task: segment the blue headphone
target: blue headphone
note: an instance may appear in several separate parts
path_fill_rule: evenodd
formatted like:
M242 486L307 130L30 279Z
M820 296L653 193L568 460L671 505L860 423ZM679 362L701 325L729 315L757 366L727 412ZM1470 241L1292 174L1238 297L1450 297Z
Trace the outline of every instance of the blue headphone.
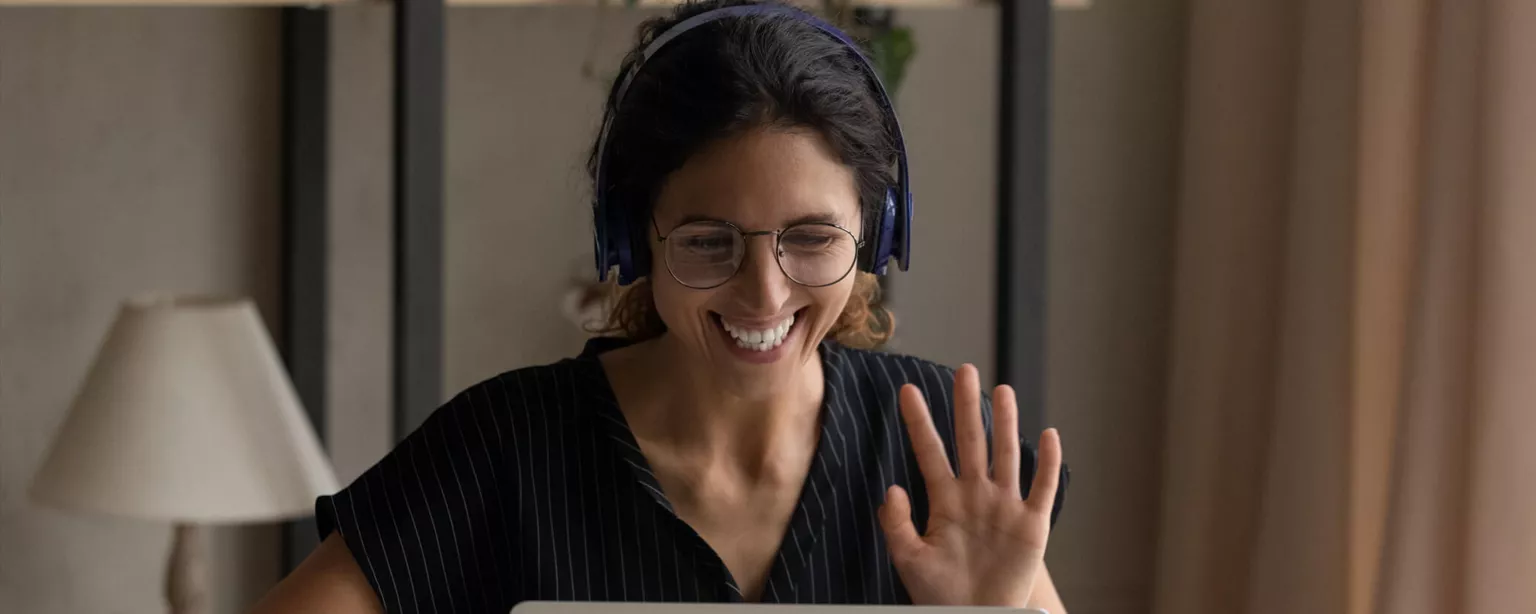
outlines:
M784 16L812 25L853 50L873 87L878 102L885 113L898 154L898 184L886 188L883 206L873 227L877 236L866 239L859 255L860 270L885 275L888 261L895 257L901 270L907 271L910 257L910 231L913 214L913 203L908 172L908 162L901 129L890 99L873 66L857 45L843 32L831 24L795 8L779 5L739 5L710 10L688 18L665 31L645 47L632 68L620 80L612 102L614 110L619 108L631 83L647 61L674 39L703 25L729 18L756 16ZM631 244L644 234L634 232L622 208L612 207L606 196L606 155L609 136L616 113L612 111L605 120L599 137L595 178L594 225L596 265L599 280L605 280L609 269L616 264L619 268L619 284L626 285L649 273L649 245L642 240L638 246Z

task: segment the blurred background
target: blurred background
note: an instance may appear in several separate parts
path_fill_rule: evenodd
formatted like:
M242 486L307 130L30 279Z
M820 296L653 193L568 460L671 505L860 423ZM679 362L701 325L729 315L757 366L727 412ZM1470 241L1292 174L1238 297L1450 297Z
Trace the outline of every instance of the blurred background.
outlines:
M898 326L893 349L953 365L976 362L985 380L1018 384L1034 421L1061 427L1075 479L1047 561L1068 607L1078 613L1536 613L1536 377L1536 13L1536 1L1510 0L924 0L814 3L874 40L906 131L917 204L912 270L887 279ZM46 613L159 611L172 525L55 510L27 496L123 299L148 290L251 296L273 337L341 484L355 478L451 393L498 372L575 355L582 345L580 297L593 281L586 156L597 131L602 99L638 23L667 9L652 2L354 0L303 7L231 2L25 0L0 8L0 611ZM214 612L237 612L256 601L314 542L303 522L214 529L207 557Z

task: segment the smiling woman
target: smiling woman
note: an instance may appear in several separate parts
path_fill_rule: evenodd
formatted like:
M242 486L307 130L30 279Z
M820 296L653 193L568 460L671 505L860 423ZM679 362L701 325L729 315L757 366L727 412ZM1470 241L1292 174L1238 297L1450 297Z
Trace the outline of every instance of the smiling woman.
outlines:
M868 333L871 323L842 319L855 285L853 276L859 242L848 228L861 228L862 213L854 176L816 131L798 128L752 128L713 143L664 179L650 216L655 234L649 238L651 253L660 254L665 273L650 276L651 283L627 289L623 301L638 303L620 314L655 309L657 328L629 335L630 340L666 349L665 361L703 373L741 397L764 397L794 381L822 340L837 327ZM871 304L877 285L870 283L860 286L862 304Z
M769 2L725 1L683 5L670 17L647 22L607 101L604 123L591 158L600 277L616 265L623 292L606 337L592 339L578 358L506 373L461 392L359 480L316 506L325 543L260 606L266 611L502 611L529 600L687 601L1034 606L1064 612L1042 562L1049 533L1066 491L1060 443L1054 431L1045 432L1038 452L1019 436L1016 399L1006 386L984 395L976 371L873 350L890 336L892 319L878 304L876 277L893 258L905 269L911 214L900 128L875 72L845 34L796 8Z

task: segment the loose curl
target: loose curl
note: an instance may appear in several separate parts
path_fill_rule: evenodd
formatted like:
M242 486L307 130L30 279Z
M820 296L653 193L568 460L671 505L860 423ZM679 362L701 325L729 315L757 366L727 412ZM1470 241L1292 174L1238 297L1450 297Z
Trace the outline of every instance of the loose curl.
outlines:
M597 185L598 149L594 143L587 165L595 190L606 190L606 203L626 218L637 269L651 271L649 245L650 214L666 177L708 144L754 129L808 128L820 135L855 176L864 222L861 236L873 238L896 158L891 126L856 52L808 23L785 15L756 15L726 19L701 27L675 40L649 60L630 85L621 106L617 102L617 82L609 92L604 119L610 125L604 185ZM894 316L880 304L880 287L874 274L856 272L853 292L828 336L849 347L872 348L885 344L894 333ZM662 335L667 329L656 309L649 279L641 279L627 287L612 286L607 298L609 313L606 324L593 332L642 341ZM682 4L669 16L649 20L640 26L637 43L624 60L620 74L629 73L647 44L685 19L719 7L752 4L786 5L775 0L717 0Z

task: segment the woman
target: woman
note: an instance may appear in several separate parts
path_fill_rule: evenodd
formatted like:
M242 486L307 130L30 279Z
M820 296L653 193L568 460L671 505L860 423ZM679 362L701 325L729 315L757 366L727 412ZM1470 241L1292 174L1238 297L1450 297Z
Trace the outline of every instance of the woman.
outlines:
M626 287L613 312L612 337L593 339L578 358L504 374L460 393L350 487L316 505L324 543L256 609L262 612L505 611L525 600L657 600L1010 605L1064 611L1041 558L1061 492L1061 447L1054 430L1042 434L1039 458L1018 436L1016 401L1007 386L983 396L973 366L954 372L925 361L870 351L891 336L891 317L877 305L875 276L892 254L905 261L905 162L895 118L872 70L836 29L786 5L725 1L681 6L672 17L648 22L609 98L603 130L589 164L596 185L599 274L615 261Z

